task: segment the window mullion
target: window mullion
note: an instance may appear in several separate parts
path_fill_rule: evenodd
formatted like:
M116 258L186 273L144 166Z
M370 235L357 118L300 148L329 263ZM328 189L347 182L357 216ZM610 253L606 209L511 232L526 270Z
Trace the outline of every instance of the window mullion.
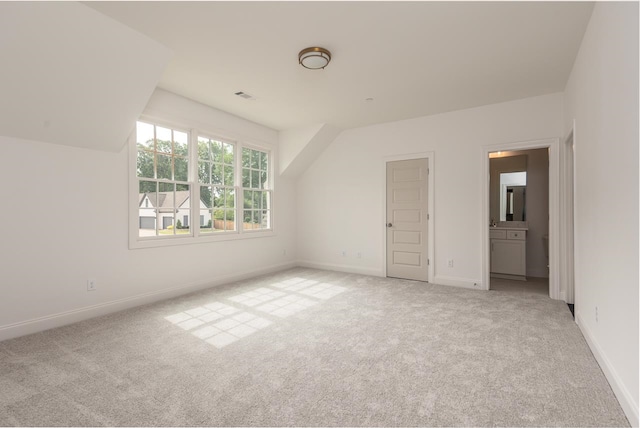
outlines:
M244 219L243 215L244 203L244 190L242 180L242 151L243 149L241 143L236 143L236 153L234 161L235 165L235 173L236 203L235 211L236 227L239 234L244 233Z
M191 205L190 203L191 232L192 236L197 237L200 235L200 187L198 184L197 170L198 164L198 156L197 143L198 133L196 129L191 129L189 134L188 151L189 166L188 169L188 179L190 183L190 191Z

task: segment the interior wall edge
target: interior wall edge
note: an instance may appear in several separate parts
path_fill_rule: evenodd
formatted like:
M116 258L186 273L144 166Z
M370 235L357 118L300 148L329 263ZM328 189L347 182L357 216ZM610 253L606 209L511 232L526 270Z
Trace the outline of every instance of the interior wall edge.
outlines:
M575 319L587 343L600 367L605 375L629 422L632 427L639 427L638 403L634 402L632 395L620 377L604 351L582 318L580 312L576 312Z
M286 262L264 268L226 275L206 280L135 295L124 298L79 308L2 326L0 326L0 342L6 340L40 332L97 317L148 304L226 284L296 267L296 262Z

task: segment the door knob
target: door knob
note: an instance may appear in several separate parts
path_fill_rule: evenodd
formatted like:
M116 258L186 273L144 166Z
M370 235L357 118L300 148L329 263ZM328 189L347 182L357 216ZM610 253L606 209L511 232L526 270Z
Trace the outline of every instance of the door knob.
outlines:
M392 223L388 223L387 226L387 227L391 228L389 227L392 227Z

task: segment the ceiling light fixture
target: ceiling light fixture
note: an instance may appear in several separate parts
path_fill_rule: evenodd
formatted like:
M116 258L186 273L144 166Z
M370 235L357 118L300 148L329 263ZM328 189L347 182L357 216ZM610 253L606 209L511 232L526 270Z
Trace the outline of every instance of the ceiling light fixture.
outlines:
M299 64L306 68L314 70L319 69L324 69L329 63L331 59L331 53L326 49L319 47L310 47L302 50L299 54Z

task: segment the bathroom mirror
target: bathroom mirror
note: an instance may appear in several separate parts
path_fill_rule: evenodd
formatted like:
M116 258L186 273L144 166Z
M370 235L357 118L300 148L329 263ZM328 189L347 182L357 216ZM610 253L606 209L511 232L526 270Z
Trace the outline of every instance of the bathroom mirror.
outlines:
M520 172L500 173L500 221L526 221L526 170Z

